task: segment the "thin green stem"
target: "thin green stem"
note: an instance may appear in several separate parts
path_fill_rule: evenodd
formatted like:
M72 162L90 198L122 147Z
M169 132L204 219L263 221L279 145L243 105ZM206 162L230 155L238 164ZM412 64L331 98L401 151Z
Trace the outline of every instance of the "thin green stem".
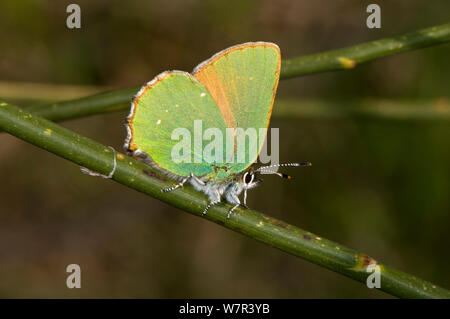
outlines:
M343 246L254 210L237 208L230 219L225 218L231 205L221 204L211 208L203 217L225 227L286 252L364 283L368 278L367 266L375 262L380 267L381 277L381 290L398 297L413 298L450 298L450 291L413 276L390 267L365 254ZM113 169L113 152L109 148L90 139L79 135L52 122L6 103L0 103L0 128L15 136L84 167L106 175ZM162 193L161 189L173 184L170 180L143 163L117 152L117 165L113 180L195 215L202 216L202 212L207 203L206 197L188 187L167 193Z
M406 34L406 35L378 40L327 52L289 59L282 62L281 79L328 71L333 71L353 68L362 63L386 56L434 45L442 44L450 41L450 24L444 24ZM38 115L57 121L112 111L121 110L128 108L133 95L139 90L138 86L99 94L68 101L32 106L28 110Z
M4 82L0 81L0 96L5 99L14 99L18 98L22 100L54 101L57 100L70 99L74 99L81 96L87 96L106 91L106 87L83 85L72 85L50 84L39 83L19 82Z
M295 119L304 118L320 118L365 117L386 119L393 120L442 120L446 121L450 120L450 101L443 98L430 100L400 100L378 99L368 99L348 100L330 101L322 99L304 100L295 100L281 99L277 101L273 116L279 118Z
M450 41L450 24L445 24L420 30L400 36L373 41L331 51L320 53L284 60L282 64L281 78L285 79L303 75L329 71L351 69L362 63L390 55L426 47L445 43Z
M277 99L272 116L276 118L342 118L356 116L388 119L393 120L450 120L450 101L444 98L423 100L380 99L348 100L330 101L323 99L304 99L300 100L286 99ZM44 105L31 106L25 109L28 111L54 121L61 121L86 115L111 112L124 111L129 109L129 103L120 103L123 98L128 97L131 92L135 92L134 88L104 93L77 100L53 104L53 110Z
M122 110L129 108L132 96L140 89L137 87L122 89L101 93L68 101L56 102L48 104L42 104L28 107L26 110L35 114L53 121L60 121L108 112Z

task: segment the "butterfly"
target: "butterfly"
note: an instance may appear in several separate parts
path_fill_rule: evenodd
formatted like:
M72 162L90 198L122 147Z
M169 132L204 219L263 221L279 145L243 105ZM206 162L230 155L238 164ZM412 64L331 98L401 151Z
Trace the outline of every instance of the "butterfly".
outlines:
M131 109L126 121L127 135L124 146L129 155L140 158L179 184L161 190L165 192L174 191L188 182L194 189L207 195L210 203L204 208L203 215L212 206L220 203L222 199L233 205L227 215L227 219L238 206L246 207L247 191L257 186L261 181L259 174L276 174L282 177L290 177L273 170L277 166L309 166L310 163L275 164L254 169L254 164L261 150L266 136L279 79L281 64L280 48L275 44L267 42L250 42L233 46L217 53L207 60L201 63L190 73L179 71L167 71L158 75L139 90L132 100ZM178 162L174 160L173 151L178 142L173 137L174 130L182 128L189 133L195 133L195 122L200 120L205 129L214 128L225 134L228 128L264 128L262 138L255 144L257 152L252 154L244 147L244 160L236 161L236 147L227 153L228 160L206 161L201 157L205 154L197 149L187 157L193 161ZM238 198L244 192L243 204ZM192 142L188 140L187 145L191 146Z

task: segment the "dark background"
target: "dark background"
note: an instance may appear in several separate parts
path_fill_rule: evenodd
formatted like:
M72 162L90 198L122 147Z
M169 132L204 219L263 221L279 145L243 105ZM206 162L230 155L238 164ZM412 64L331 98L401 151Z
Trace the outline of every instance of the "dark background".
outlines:
M185 213L114 182L81 174L77 166L8 135L0 135L0 297L143 297L147 298L186 297L311 298L390 297L385 294L204 220ZM376 60L349 71L327 73L280 81L271 126L280 128L281 162L312 161L312 168L287 170L296 178L290 181L267 176L264 185L249 193L249 206L324 237L369 254L380 261L450 289L450 198L450 119L418 119L347 116L337 118L314 112L287 118L277 114L277 104L290 99L301 109L304 102L325 103L337 108L351 100L370 100L387 107L400 101L425 107L449 104L450 48L448 44ZM192 70L195 65L226 47L248 41L271 41L279 44L284 58L329 50L449 22L450 2L417 0L377 1L382 10L382 29L369 29L365 26L367 1L248 1L238 0L216 1L185 0L157 1L29 1L1 0L0 5L0 95L20 105L83 95L87 92L141 85L166 69ZM126 112L67 121L64 126L120 150L125 137L123 123ZM66 6L73 2L81 6L82 28L70 30L66 26ZM82 270L82 289L66 288L66 265L78 263ZM65 95L58 85L73 85L75 89ZM46 85L47 90L38 89L37 83Z

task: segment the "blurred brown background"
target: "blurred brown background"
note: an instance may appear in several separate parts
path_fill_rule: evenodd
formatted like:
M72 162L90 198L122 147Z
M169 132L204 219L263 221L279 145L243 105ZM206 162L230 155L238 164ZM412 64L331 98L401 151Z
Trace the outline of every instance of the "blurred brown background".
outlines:
M0 135L0 297L142 297L146 298L185 297L259 297L263 298L338 297L376 298L389 296L334 273L183 212L113 182L83 175L75 165L6 134ZM238 0L216 1L185 0L157 1L28 1L1 0L0 5L0 82L20 84L24 82L84 86L96 89L142 85L164 70L175 69L190 71L200 62L228 46L249 41L272 41L279 45L285 58L329 50L449 22L450 2L417 0L376 1L382 8L382 29L366 28L366 6L375 1L246 1ZM280 128L281 161L312 161L313 167L288 171L296 177L292 182L268 176L261 187L249 193L250 206L324 237L369 254L386 263L450 289L450 232L450 128L448 119L397 119L351 116L340 118L307 115L289 119L278 116L275 102L272 126ZM276 101L293 100L301 107L304 100L324 101L338 107L349 100L404 101L449 104L450 46L444 45L390 57L363 65L352 71L327 73L281 81ZM124 112L68 121L64 126L120 150L125 137ZM66 6L73 2L81 6L82 28L70 30L66 26ZM66 265L78 263L82 270L82 289L66 288ZM55 99L54 93L32 100L24 89L23 94L7 99L23 106Z

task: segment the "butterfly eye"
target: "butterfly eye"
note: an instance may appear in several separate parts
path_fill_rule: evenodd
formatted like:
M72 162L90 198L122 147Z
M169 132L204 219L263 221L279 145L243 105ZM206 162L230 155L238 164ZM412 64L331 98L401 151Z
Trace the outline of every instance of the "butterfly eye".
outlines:
M246 185L247 183L247 185L252 183L254 178L254 174L252 173L250 173L246 172L243 177L243 180Z

